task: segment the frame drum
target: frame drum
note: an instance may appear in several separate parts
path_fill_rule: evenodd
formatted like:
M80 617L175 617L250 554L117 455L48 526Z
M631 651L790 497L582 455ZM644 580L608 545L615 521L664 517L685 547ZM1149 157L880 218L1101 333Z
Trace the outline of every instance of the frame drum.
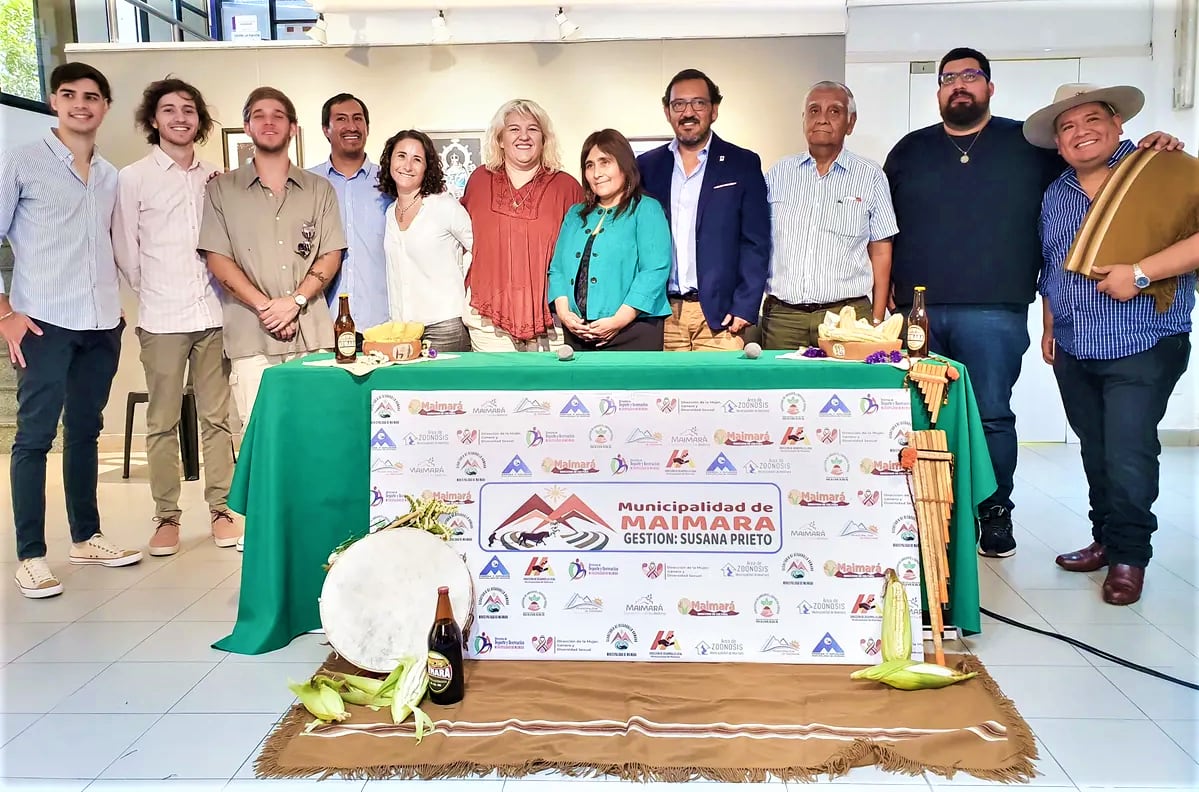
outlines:
M454 614L465 639L473 620L473 582L464 560L443 540L419 529L397 528L369 534L347 548L334 562L328 571L319 602L320 614L327 640L338 654L363 670L389 674L404 656L423 658L428 653L428 636L435 617L438 586L448 586Z

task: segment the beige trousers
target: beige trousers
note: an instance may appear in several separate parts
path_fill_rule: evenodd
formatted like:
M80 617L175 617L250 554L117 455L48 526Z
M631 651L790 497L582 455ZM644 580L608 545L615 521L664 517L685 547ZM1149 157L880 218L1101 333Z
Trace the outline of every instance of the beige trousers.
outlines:
M565 344L560 324L555 315L554 326L546 334L527 341L518 340L492 323L490 319L482 315L469 304L462 319L469 332L472 351L479 352L527 352L548 351L555 352Z
M180 517L180 452L178 433L183 392L189 380L194 391L201 432L206 500L210 509L225 509L234 467L229 410L230 400L229 372L223 353L222 331L218 328L195 332L155 334L138 328L136 333L141 345L141 359L145 372L148 396L146 440L151 492L155 502L156 517Z
M734 335L727 331L713 333L703 314L700 302L670 298L670 303L672 314L665 318L664 335L664 351L726 351L743 349L745 341L740 335Z
M244 431L248 426L263 374L269 368L317 352L325 352L329 350L316 350L312 352L300 352L281 355L255 355L237 358L231 361L230 384Z

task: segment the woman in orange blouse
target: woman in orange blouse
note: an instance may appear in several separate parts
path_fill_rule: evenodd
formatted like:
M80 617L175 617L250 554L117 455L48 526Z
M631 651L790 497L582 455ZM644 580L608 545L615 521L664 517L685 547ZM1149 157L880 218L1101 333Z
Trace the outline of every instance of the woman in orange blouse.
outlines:
M516 99L503 104L494 116L484 146L484 167L477 168L469 178L462 201L471 217L474 234L474 249L467 279L468 303L464 317L474 351L500 352L551 350L563 344L560 326L556 325L547 300L547 274L557 237L568 208L584 199L579 181L562 171L557 139L546 111L532 100Z

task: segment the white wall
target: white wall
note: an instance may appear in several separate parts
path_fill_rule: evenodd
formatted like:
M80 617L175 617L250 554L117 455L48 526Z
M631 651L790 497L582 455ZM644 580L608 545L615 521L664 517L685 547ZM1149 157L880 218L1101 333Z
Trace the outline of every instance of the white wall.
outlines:
M57 125L57 119L52 116L0 104L0 150L5 150L40 138L47 129Z
M1199 148L1199 112L1171 110L1172 93L1174 2L1159 0L1030 0L1026 2L895 3L867 4L849 1L846 77L859 105L859 122L849 144L854 150L881 162L896 140L909 131L938 121L933 75L911 73L912 62L936 61L953 46L972 46L992 59L996 93L991 106L996 114L1020 119L1051 100L1054 88L1062 82L1127 83L1143 88L1148 98L1145 111L1125 127L1133 139L1158 128L1185 139L1191 152ZM1060 441L1071 438L1051 372L1039 358L1040 302L1031 308L1029 322L1032 341L1013 400L1022 441ZM1191 365L1175 392L1161 427L1166 442L1199 441L1199 353L1193 353Z

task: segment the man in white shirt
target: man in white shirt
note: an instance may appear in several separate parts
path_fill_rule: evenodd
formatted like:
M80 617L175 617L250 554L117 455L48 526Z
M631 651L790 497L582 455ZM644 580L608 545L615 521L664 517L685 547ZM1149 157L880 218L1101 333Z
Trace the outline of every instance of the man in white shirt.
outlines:
M164 79L148 85L134 117L152 147L148 155L120 171L112 237L118 266L139 298L138 336L149 398L147 413L147 446L151 491L155 504L154 531L149 543L150 556L173 556L180 548L180 491L178 430L182 397L189 372L201 427L205 468L205 497L209 507L211 535L218 547L234 547L242 531L225 505L233 473L232 435L229 421L230 393L227 364L223 355L222 312L214 281L197 249L206 183L220 171L195 157L195 143L205 141L215 125L198 89L179 79Z
M869 316L876 325L884 318L889 292L892 238L898 230L886 176L880 166L843 148L857 120L856 105L852 92L842 83L823 81L812 86L804 104L804 129L808 151L779 160L766 174L773 243L761 323L764 348L792 350L818 344L817 329L827 311L838 312L845 306L852 306L860 319Z

